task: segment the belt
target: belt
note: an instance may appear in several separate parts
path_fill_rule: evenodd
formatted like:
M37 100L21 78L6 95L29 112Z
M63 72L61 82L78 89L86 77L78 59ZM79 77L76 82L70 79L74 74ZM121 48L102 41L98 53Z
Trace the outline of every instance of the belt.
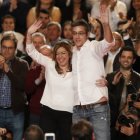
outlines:
M90 109L101 106L106 105L109 103L106 101L102 102L92 104L82 105L78 105L74 106L75 108L82 109Z
M1 109L5 110L12 109L12 107L4 107L0 106L0 110Z

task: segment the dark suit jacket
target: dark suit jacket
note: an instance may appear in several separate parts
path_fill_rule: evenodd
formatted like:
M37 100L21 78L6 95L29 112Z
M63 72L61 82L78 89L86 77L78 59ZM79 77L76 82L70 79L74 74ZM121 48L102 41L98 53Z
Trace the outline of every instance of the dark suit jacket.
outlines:
M12 87L11 91L12 109L14 113L16 113L24 111L25 101L26 103L25 88L25 80L26 74L28 70L28 66L27 62L19 58L15 57L15 58L11 60L11 70L7 73L6 73L11 82L11 89ZM0 76L3 72L1 68L0 70Z
M123 89L124 85L124 80L122 77L117 85L113 85L112 82L115 75L118 71L114 71L116 72L113 72L107 75L108 87L109 97L109 101L111 112L111 127L114 127L116 123L117 117L118 119L119 111L120 103ZM132 69L131 74L130 81L131 81L136 90L140 89L140 75L134 71ZM127 94L131 92L129 90L127 87Z

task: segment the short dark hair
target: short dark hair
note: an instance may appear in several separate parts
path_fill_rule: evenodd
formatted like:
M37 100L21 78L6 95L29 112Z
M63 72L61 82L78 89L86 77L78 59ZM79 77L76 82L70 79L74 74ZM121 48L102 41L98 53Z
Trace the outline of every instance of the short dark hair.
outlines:
M17 48L17 42L18 42L14 34L12 33L8 33L4 35L1 40L1 45L2 47L2 43L5 41L6 41L10 40L14 42L14 47Z
M83 26L85 29L87 33L91 30L90 29L89 25L86 20L82 19L78 20L77 20L72 23L72 27L81 26Z
M92 140L93 138L93 127L91 123L85 120L82 119L77 122L78 123L73 124L72 129L72 136L74 140Z
M122 48L119 53L119 57L121 57L121 56L124 51L128 51L132 52L133 56L133 57L135 60L137 56L136 52L133 47L127 46L126 46Z
M5 19L13 19L15 24L16 22L16 21L14 17L12 15L8 14L4 16L3 15L1 22L2 20L2 25Z
M24 140L44 140L44 134L41 128L37 125L30 125L26 130L24 134Z
M46 9L42 9L38 12L41 13L43 13L49 15L50 17L50 14L48 10Z

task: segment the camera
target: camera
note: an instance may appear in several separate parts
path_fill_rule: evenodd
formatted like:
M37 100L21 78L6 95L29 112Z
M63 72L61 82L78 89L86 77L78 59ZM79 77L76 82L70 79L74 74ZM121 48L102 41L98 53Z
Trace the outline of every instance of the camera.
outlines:
M140 93L132 93L130 96L131 100L134 101L140 101Z
M53 133L45 133L44 140L55 140L55 134Z
M120 115L118 118L118 123L125 126L130 127L129 123L130 125L131 123L134 127L135 123L135 120L133 118L129 117L128 118L124 115Z

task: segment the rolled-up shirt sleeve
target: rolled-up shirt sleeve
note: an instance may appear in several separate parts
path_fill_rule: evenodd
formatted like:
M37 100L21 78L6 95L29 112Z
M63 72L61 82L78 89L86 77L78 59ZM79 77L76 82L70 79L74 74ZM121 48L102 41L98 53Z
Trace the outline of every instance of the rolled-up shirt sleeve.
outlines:
M49 58L50 57L45 56L37 51L34 46L33 44L27 44L26 47L27 54L34 60L38 63L46 67L47 63L48 63L53 60Z
M110 52L108 51L115 45L115 41L113 38L113 41L111 43L107 42L105 39L101 41L93 41L91 45L93 53L95 53L99 56L102 57L108 53L106 52Z

